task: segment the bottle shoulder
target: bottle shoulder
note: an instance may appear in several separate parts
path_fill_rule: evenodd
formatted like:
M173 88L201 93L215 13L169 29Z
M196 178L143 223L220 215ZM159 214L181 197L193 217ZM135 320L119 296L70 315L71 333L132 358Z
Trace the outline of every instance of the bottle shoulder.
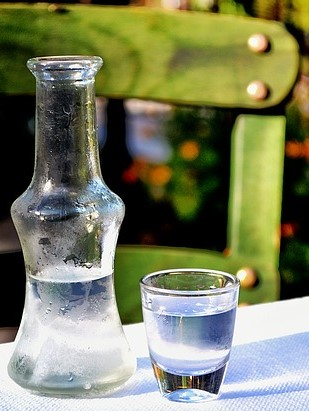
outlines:
M54 187L48 190L41 189L36 186L30 185L26 191L13 202L11 209L12 216L20 214L20 215L37 216L42 219L58 219L71 218L82 214L91 215L99 215L119 218L123 218L125 206L121 198L107 187L104 183L100 184L88 184L83 186L75 187L65 185Z

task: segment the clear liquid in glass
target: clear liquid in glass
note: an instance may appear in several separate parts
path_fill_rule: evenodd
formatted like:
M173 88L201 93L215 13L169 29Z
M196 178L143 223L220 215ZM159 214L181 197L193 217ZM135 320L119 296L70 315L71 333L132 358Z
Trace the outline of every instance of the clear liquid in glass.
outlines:
M27 318L25 318L20 331L23 337L17 340L17 345L8 367L9 374L19 385L36 392L81 396L95 395L101 392L108 392L118 387L130 377L135 369L135 362L124 335L113 293L113 274L102 277L98 277L94 279L59 281L48 281L30 276L27 285L26 304ZM70 276L62 273L61 278Z
M195 312L189 313L187 309L178 308L179 314L169 314L158 311L154 312L143 307L144 320L147 324L147 333L150 357L159 388L164 397L181 402L198 402L217 398L224 379L226 368L229 358L233 335L236 307L223 311L211 312Z

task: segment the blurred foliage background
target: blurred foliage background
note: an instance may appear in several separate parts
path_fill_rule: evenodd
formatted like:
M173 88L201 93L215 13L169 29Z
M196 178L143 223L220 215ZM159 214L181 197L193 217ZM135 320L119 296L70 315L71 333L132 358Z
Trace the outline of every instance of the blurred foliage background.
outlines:
M120 238L121 242L132 242L196 247L220 250L224 249L226 232L227 196L229 180L229 134L237 113L222 110L183 108L177 108L170 111L163 107L145 106L140 112L132 102L128 110L136 123L141 122L140 116L144 116L144 126L138 132L146 144L157 135L165 135L169 146L169 155L162 156L161 161L145 154L129 152L133 160L129 162L121 177L123 183L137 190L135 200L131 201L132 195L119 186L115 187L122 195L127 205L127 216ZM281 277L281 299L309 295L309 220L307 214L309 207L309 1L298 0L163 0L159 3L150 0L141 4L150 7L155 6L209 12L244 15L280 21L298 41L301 58L301 72L292 97L287 110L287 130L282 210L280 271ZM205 82L205 88L212 79L207 78ZM144 203L139 207L139 200Z

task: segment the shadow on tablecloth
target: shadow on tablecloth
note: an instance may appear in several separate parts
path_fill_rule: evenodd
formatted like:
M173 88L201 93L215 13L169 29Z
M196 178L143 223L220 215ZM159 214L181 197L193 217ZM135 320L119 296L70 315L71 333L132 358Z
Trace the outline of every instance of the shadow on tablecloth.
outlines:
M234 346L231 353L231 357L221 395L221 400L245 397L252 397L273 395L282 393L303 391L309 389L309 333L301 333L294 335L266 340L242 345ZM124 388L114 393L113 397L122 397L130 395L139 395L158 391L156 383L151 366L150 359L147 357L137 358L137 372Z
M286 392L297 392L309 390L309 333L300 333L294 335L277 338L236 346L233 347L227 372L223 391L221 397L223 399L254 396L260 396L273 395Z

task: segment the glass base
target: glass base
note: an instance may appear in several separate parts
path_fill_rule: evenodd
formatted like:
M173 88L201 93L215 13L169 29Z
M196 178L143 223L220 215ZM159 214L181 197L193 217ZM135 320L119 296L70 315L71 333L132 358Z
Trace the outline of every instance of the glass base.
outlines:
M214 372L202 375L184 376L173 374L165 371L153 363L152 365L161 394L167 399L172 401L192 403L203 402L218 399L221 386L224 379L227 364Z

